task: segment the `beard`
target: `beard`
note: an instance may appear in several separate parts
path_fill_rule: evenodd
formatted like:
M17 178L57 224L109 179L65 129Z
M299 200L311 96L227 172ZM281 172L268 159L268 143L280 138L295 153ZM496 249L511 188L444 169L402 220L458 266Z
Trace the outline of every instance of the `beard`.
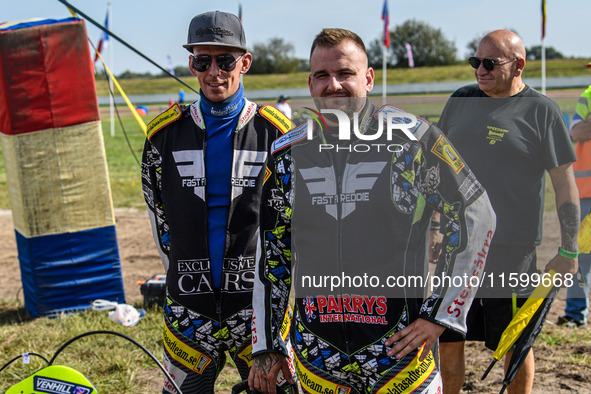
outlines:
M314 97L313 99L315 104L318 109L330 109L339 110L347 114L350 119L354 119L353 118L354 113L359 112L363 109L367 99L366 97L354 97L332 96L324 96L320 97Z

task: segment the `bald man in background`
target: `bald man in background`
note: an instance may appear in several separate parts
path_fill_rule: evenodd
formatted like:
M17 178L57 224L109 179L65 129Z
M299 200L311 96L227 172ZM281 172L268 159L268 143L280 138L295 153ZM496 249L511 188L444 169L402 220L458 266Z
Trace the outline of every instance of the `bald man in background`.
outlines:
M518 281L517 286L508 286L509 273L516 273L518 278L531 278L536 271L536 246L541 243L545 180L545 170L549 173L556 196L556 208L560 223L561 239L557 254L546 264L545 271L552 269L563 276L576 273L578 250L577 237L579 225L579 201L573 173L572 164L576 159L560 109L555 102L526 85L522 80L526 54L522 40L514 32L498 29L486 35L479 43L476 55L468 60L475 70L476 84L463 87L453 93L444 109L438 125L451 141L488 193L497 217L497 227L486 262L485 278L491 280L483 282L467 317L468 332L466 338L447 330L440 337L443 386L445 394L459 393L465 380L464 340L485 341L486 347L495 351L501 335L518 307L522 305L532 289L523 281ZM534 356L531 350L513 382L508 388L509 393L530 393L533 385L534 373ZM510 361L512 350L505 356L505 366Z

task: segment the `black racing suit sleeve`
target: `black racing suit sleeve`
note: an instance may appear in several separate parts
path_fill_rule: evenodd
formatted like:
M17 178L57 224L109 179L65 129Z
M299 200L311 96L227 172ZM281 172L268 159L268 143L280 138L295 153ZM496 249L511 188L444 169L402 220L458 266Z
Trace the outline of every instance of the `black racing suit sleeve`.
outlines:
M464 334L466 330L465 320L483 275L486 257L496 226L496 217L486 192L455 148L436 126L431 125L419 138L425 155L425 167L422 193L425 197L428 206L446 217L446 223L442 230L444 237L441 254L435 272L430 281L433 292L422 304L420 317Z
M170 247L168 222L164 210L164 204L162 198L162 189L161 174L162 158L155 146L146 138L143 152L141 168L142 180L142 188L144 196L155 242L164 266L165 270L168 270L169 264L169 253Z
M253 312L252 331L253 355L268 352L277 352L289 356L281 335L280 329L289 304L289 299L291 284L291 216L292 206L291 194L292 182L292 161L288 150L277 155L272 155L268 162L268 170L270 174L263 186L261 205L261 231L257 247L255 283L253 293Z

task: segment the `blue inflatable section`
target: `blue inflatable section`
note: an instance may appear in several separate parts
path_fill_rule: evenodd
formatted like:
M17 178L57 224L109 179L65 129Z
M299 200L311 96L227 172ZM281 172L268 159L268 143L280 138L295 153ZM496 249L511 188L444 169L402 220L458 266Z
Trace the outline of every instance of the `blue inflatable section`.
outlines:
M25 307L32 317L54 316L63 312L67 313L90 308L92 301L96 299L104 299L121 303L125 302L125 298L115 226L110 226L71 233L66 233L27 238L15 230L25 301Z
M0 28L0 30L7 30L5 31L14 30L41 25L48 25L64 23L70 22L79 20L76 18L70 17L72 18L58 19L30 20L23 21L17 24L4 28Z

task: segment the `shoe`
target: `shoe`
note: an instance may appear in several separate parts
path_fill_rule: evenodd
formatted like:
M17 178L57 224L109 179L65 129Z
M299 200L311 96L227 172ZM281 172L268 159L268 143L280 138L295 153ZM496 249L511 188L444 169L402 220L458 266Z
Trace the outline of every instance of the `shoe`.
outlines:
M559 326L562 326L570 328L575 328L579 327L586 326L586 323L579 321L578 321L571 317L567 316L559 316L555 324Z

